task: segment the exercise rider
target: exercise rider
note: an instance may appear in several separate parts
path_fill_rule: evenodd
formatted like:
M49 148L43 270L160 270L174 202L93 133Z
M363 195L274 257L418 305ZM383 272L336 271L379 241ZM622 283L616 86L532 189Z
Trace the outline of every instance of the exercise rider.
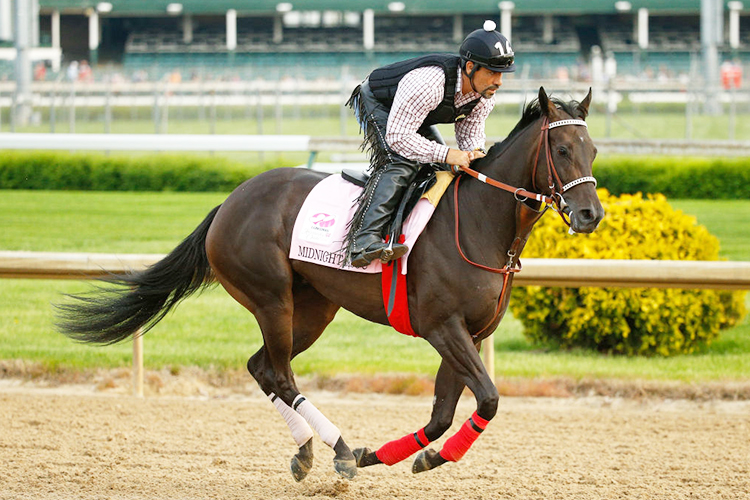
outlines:
M473 161L484 156L485 121L494 106L494 94L502 84L503 73L515 71L514 53L507 38L497 31L494 21L486 21L483 28L471 32L461 44L458 56L451 54L432 54L399 62L376 69L354 91L348 103L353 109L365 136L363 147L369 150L371 175L359 200L358 210L352 219L347 246L347 257L353 266L364 267L377 258L385 263L402 257L408 250L408 246L395 242L384 242L389 223L402 198L404 192L423 165L434 163L467 166ZM454 123L458 149L449 148L443 142L434 124Z

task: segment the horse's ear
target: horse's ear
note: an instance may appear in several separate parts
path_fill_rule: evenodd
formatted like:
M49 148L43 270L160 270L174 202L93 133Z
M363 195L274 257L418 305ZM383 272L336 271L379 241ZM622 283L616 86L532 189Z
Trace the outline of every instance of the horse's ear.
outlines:
M540 108L543 114L549 118L551 122L557 117L558 111L555 105L549 98L546 92L542 86L540 86L538 98L540 104Z
M587 96L579 103L578 109L581 115L581 119L585 119L588 114L592 96L592 90L590 86Z

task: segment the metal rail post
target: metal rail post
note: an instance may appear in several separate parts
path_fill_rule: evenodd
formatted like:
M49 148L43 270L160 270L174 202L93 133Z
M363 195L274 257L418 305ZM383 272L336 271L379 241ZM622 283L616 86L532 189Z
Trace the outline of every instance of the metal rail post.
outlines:
M483 360L486 370L494 384L495 376L494 349L494 332L482 342L482 350Z
M140 328L133 337L133 394L137 397L144 397L144 378L143 355L143 333Z

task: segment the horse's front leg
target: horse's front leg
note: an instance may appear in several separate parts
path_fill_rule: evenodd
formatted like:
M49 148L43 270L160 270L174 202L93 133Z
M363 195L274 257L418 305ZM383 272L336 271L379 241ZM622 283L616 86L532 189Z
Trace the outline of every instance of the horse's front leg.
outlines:
M388 442L375 451L365 448L354 449L354 454L357 460L357 467L364 467L379 464L393 465L406 459L443 435L451 426L455 412L456 406L465 385L450 365L443 359L437 373L435 383L435 394L431 419L425 427L413 433L396 440Z
M424 450L416 457L412 469L414 473L430 470L447 462L460 460L484 430L497 411L499 399L498 392L486 370L478 353L478 344L474 344L465 328L458 327L452 330L442 329L428 339L441 355L444 361L454 370L457 380L466 385L474 393L477 403L477 410L462 426L459 431L448 439L438 453L432 449Z

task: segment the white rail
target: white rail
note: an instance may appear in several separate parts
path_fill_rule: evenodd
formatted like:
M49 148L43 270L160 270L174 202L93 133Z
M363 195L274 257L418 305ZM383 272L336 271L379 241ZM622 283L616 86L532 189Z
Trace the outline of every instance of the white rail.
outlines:
M0 133L0 149L31 150L121 151L292 151L310 151L310 136L296 135L220 135L198 134L96 134Z
M703 288L726 289L750 289L750 262L724 261L607 260L575 259L543 259L530 258L522 260L523 270L514 277L514 284L520 286L536 285L541 286L574 287L588 286L601 287L645 287L698 289ZM142 270L165 256L160 254L103 254L0 251L0 278L82 279L103 276L108 274Z
M127 151L229 151L239 152L278 151L284 152L291 151L357 151L363 140L358 137L325 137L302 135L226 135L204 134L61 134L39 133L0 133L0 150ZM714 156L750 156L750 141L740 141L634 140L596 138L595 142L600 153L607 154L630 154ZM502 138L488 138L488 143L499 142ZM448 144L455 147L455 141L450 138Z

